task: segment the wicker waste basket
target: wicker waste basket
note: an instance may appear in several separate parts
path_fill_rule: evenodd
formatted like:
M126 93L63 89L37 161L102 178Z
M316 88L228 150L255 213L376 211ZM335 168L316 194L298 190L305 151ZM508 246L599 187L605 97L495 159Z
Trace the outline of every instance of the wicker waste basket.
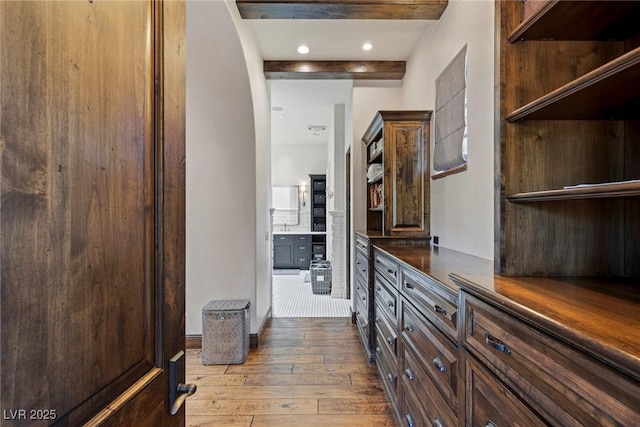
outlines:
M312 289L313 294L328 294L331 292L332 270L330 261L326 260L312 260L310 266L310 270Z
M202 342L202 361L203 365L220 364L239 364L245 362L248 354L249 346L249 300L219 300L209 302L202 310L203 327Z

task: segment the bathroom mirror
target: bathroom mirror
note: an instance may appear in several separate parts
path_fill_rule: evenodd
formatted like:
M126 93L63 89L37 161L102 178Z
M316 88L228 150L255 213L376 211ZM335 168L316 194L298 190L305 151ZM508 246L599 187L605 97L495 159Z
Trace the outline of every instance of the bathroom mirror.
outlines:
M299 225L299 186L293 186L288 187L282 186L274 186L272 189L272 207L274 208L273 219L273 225Z

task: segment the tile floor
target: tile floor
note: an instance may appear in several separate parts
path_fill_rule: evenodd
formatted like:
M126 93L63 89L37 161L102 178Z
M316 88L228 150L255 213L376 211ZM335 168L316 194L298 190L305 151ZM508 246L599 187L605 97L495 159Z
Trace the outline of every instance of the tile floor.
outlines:
M348 299L334 298L329 294L313 294L312 290L312 286L310 282L304 282L305 275L310 273L308 270L302 270L296 275L273 275L273 288L272 317L351 317L351 301Z

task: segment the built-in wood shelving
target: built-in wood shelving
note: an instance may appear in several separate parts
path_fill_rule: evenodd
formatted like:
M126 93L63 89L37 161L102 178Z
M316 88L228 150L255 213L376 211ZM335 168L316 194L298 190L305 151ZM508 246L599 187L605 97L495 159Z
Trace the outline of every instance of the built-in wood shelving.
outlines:
M514 111L505 117L506 122L514 122L520 120L583 120L628 119L638 117L640 113L640 47L629 52L532 102Z
M640 20L640 3L631 1L575 1L551 0L540 6L526 18L506 39L511 43L521 40L625 40L636 31L637 24Z
M510 202L532 202L543 201L566 200L572 200L602 198L635 197L640 196L640 182L635 181L633 182L628 182L606 183L589 186L577 186L561 189L519 193L513 194L506 197Z

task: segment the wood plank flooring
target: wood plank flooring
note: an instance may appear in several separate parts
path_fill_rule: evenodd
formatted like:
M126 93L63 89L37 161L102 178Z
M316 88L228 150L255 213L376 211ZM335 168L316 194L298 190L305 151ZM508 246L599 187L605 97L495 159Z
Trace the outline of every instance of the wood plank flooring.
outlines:
M251 350L245 363L238 365L202 365L200 350L187 350L187 382L197 384L198 391L186 401L186 426L273 427L293 426L317 427L377 427L396 426L390 405L385 395L375 366L366 359L356 328L348 318L272 318L261 339L259 348Z

